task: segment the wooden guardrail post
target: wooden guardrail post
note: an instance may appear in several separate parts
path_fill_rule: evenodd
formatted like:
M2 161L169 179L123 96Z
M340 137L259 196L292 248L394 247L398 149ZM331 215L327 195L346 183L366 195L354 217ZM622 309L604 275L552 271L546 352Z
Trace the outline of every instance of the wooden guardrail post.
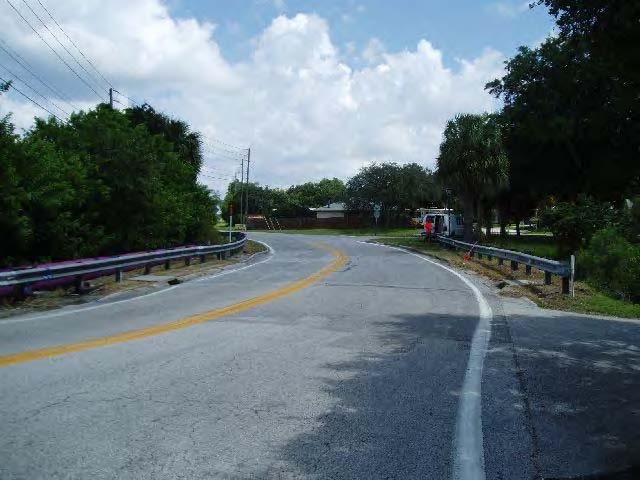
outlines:
M511 270L514 271L518 270L518 262L512 260L511 263Z
M570 292L570 279L567 275L566 277L562 277L562 293L565 294L569 294Z
M552 281L552 276L551 272L544 272L544 281L545 285L551 285Z
M532 269L531 265L526 265L525 267L525 271L526 275L531 275L532 271Z
M121 268L117 268L115 272L115 281L119 283L123 281L123 269Z

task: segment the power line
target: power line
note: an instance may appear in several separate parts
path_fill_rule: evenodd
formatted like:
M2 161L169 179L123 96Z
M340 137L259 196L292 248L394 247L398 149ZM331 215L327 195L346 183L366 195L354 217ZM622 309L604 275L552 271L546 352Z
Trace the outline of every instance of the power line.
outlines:
M82 57L109 87L113 89L114 92L129 100L132 104L139 105L139 102L117 90L114 86L102 73L75 42L67 33L45 5L39 0L37 0L41 7L51 19L62 33L78 52ZM58 42L69 54L94 81L96 81L96 77L90 74L62 43ZM34 15L38 15L34 11ZM50 33L55 37L51 31ZM41 23L45 24L41 20ZM45 25L45 28L49 29ZM25 0L22 1L26 3Z
M69 41L76 49L80 54L102 79L112 88L114 88L113 86L104 76L97 68L90 59L86 57L82 51L65 31L53 16L48 9L44 6L40 0L37 0L42 8L54 22L56 25Z
M38 75L32 71L32 66L19 54L14 50L11 49L6 42L0 39L0 48L12 59L33 77L56 96L72 107L73 110L78 110L77 106L73 104L70 98L65 95L55 87L47 83Z
M208 137L208 139L212 141L231 148L238 150L246 151L247 149L248 148L240 147L223 142L213 137Z
M99 97L102 102L104 100L96 90L67 63L60 55L42 36L24 16L17 9L10 0L6 0L13 9L31 29L51 50L57 57L61 61L90 89Z
M22 0L27 7L43 26L50 34L54 39L80 67L87 74L89 78L95 82L96 78L81 64L78 60L67 48L49 28L46 24L41 18L26 1L27 0ZM99 81L95 83L98 89L102 88Z
M66 123L62 119L49 110L38 103L13 85L10 85L10 87L31 102L57 119L62 123ZM4 83L5 83L9 82L0 76L0 81Z
M243 152L241 151L234 151L210 144L205 140L203 140L203 144L208 148L212 150L215 150L223 152L226 154L235 158L246 158L246 148Z
M69 113L60 107L54 102L46 97L41 93L33 87L26 81L16 74L9 69L9 68L2 64L0 66L16 79L24 84L31 90L42 98L47 102L51 103L55 107L69 117Z
M130 97L120 92L114 88L112 88L113 92L114 92L128 100L133 104L137 106L143 105L142 104L142 103L137 101Z
M204 151L213 155L231 160L238 161L246 159L246 156L238 156L221 151L217 151L213 149L209 144L203 143L203 147Z

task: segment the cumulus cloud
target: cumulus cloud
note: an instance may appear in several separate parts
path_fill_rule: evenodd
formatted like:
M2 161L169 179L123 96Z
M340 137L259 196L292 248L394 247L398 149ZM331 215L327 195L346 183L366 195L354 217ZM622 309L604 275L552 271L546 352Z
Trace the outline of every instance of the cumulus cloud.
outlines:
M501 16L509 18L514 18L525 12L529 10L530 8L531 1L518 1L514 3L513 1L498 1L500 2L495 2L488 5L488 9L493 12Z
M456 60L455 69L444 66L443 53L426 40L420 40L414 49L388 53L375 38L369 42L371 63L360 69L351 68L331 38L328 22L315 14L279 15L256 38L252 55L244 62L232 63L225 59L215 39L215 24L171 17L166 7L157 0L112 1L108 10L98 1L77 0L57 3L52 11L67 31L111 82L133 97L146 100L157 108L187 120L207 137L252 147L252 177L258 182L284 186L325 176L348 177L362 166L375 161L417 162L433 168L445 121L459 112L477 112L495 109L496 103L483 89L485 83L502 74L504 55L488 48L477 58ZM0 25L6 40L32 62L45 77L86 103L90 97L33 33L18 21L13 13L0 6ZM14 112L16 123L26 123L35 110L13 94L0 100L0 110ZM217 168L232 171L237 165L229 159L212 156L206 161ZM202 178L215 188L224 189L224 183Z

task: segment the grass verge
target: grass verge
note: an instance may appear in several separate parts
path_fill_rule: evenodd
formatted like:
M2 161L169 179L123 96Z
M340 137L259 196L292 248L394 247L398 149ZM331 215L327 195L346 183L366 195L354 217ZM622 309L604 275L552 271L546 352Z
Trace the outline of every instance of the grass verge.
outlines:
M513 250L545 258L554 259L560 259L557 246L553 237L531 237L523 236L519 237L515 236L509 236L505 238L493 235L482 239L482 244L489 245L504 249Z
M553 276L552 285L545 285L543 272L533 270L531 275L526 275L523 267L516 271L511 270L508 262L498 266L496 259L491 262L485 259L481 260L474 258L466 261L463 257L463 252L443 249L436 243L425 243L421 239L403 238L386 238L372 241L388 245L406 247L422 252L428 255L439 259L457 268L478 273L502 286L500 294L504 296L515 297L527 297L541 307L580 313L597 314L627 318L640 318L640 305L609 297L582 282L575 282L575 297L561 294L560 277Z

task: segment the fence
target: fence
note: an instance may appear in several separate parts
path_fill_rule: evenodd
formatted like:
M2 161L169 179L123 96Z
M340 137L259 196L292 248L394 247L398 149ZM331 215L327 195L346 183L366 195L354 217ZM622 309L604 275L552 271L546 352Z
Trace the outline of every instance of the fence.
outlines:
M165 269L170 269L171 261L183 260L188 266L193 258L199 258L201 262L206 261L206 256L215 254L218 259L223 259L230 255L243 249L246 242L246 234L242 232L233 232L234 241L226 244L175 248L96 259L89 259L37 267L12 270L0 272L0 288L9 289L15 296L22 297L30 294L34 288L46 288L48 284L75 284L76 290L81 291L84 280L114 274L117 282L122 281L124 271L145 267L145 273L149 273L152 267L163 264Z
M453 249L459 249L469 251L472 257L476 255L481 260L485 255L490 262L495 257L500 265L506 260L510 261L512 270L518 270L520 264L525 265L525 274L530 275L533 267L544 272L544 283L549 286L552 282L552 275L559 275L562 279L562 293L568 294L573 292L573 283L575 271L575 259L572 254L570 262L561 262L514 251L463 242L444 236L440 235L436 238L440 244Z

